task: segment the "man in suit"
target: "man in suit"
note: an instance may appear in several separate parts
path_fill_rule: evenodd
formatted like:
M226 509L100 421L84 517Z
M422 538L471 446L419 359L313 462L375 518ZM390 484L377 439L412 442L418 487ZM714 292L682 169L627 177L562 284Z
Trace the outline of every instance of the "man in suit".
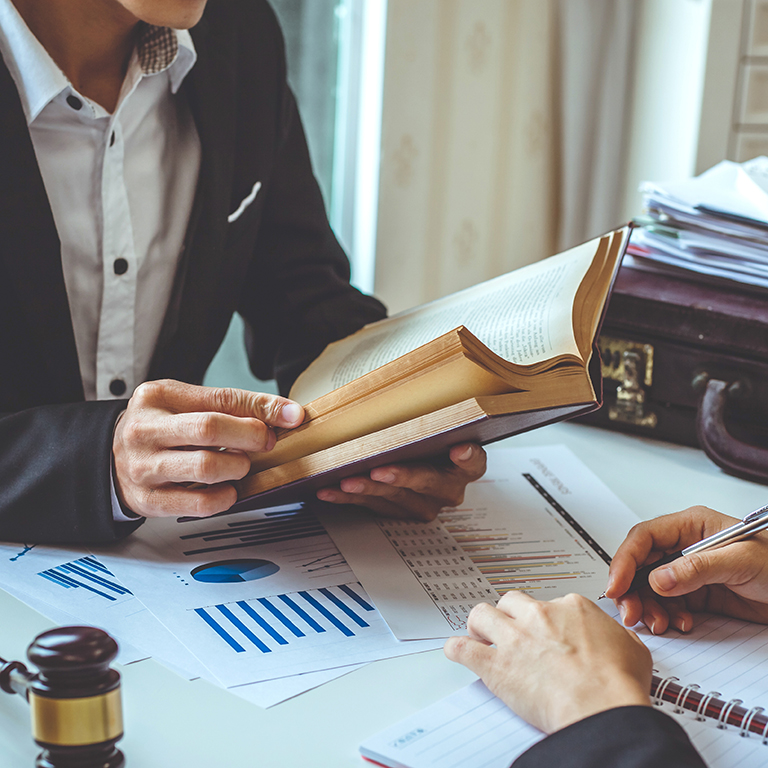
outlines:
M181 514L208 515L228 508L235 500L233 482L249 470L245 452L271 449L275 427L296 427L304 417L302 407L283 397L198 386L236 310L245 318L250 365L259 378L277 378L282 392L327 344L386 314L381 304L350 287L348 264L328 225L294 101L286 82L283 44L276 20L265 0L229 0L206 6L206 0L0 0L0 459L0 538L32 542L109 542L130 533L144 517ZM441 506L459 500L466 483L482 474L485 454L477 445L454 446L448 468L388 466L319 493L328 502L365 504L381 513L433 517Z
M514 763L515 768L556 765L560 768L704 768L704 764L680 726L650 703L651 655L640 640L585 598L573 595L543 603L521 593L509 592L496 607L479 605L469 614L469 638L452 638L445 645L446 656L469 667L516 713L549 735L520 756ZM762 533L743 541L680 558L651 572L650 587L640 593L628 591L637 568L669 552L678 551L735 524L737 520L705 507L695 507L634 526L612 560L606 594L617 602L625 626L634 626L641 621L656 635L672 627L686 633L695 625L693 611L703 611L768 624L768 534Z

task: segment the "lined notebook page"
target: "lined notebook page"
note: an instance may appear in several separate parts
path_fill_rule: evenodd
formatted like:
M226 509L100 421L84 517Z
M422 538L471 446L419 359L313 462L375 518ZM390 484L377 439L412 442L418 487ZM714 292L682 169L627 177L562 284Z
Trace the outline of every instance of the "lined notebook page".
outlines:
M392 768L503 768L544 735L513 714L479 680L366 741L360 748L362 755ZM720 617L699 618L699 625L686 636L673 631L663 636L653 636L644 627L637 632L652 652L658 676L677 676L683 684L698 684L703 692L718 691L721 699L741 698L748 707L761 705L768 709L768 627ZM715 720L697 721L694 712L676 713L672 704L664 703L661 709L681 724L710 768L731 768L736 765L750 768L768 765L768 749L757 736L741 737L738 728L719 729Z
M663 677L673 675L686 685L698 684L703 693L718 691L722 700L742 699L746 707L762 706L768 709L768 627L719 616L712 616L703 620L699 616L697 626L687 635L671 632L665 635L653 636L644 628L638 632L652 653L657 674ZM763 746L759 737L740 738L736 728L720 729L714 721L696 722L694 712L675 716L686 730L707 763L713 766L734 766L738 760L740 766L768 766L768 746ZM673 705L666 703L661 708L669 714L673 714Z
M473 683L367 740L359 748L363 756L392 768L507 768L512 760L542 738L543 734L515 715L478 680Z

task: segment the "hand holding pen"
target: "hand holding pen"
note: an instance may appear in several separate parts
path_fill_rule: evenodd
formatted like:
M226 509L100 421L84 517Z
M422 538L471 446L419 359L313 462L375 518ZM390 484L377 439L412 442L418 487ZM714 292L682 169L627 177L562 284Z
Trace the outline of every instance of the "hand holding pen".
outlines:
M708 611L768 624L768 534L757 531L763 523L768 526L768 508L761 508L740 521L704 507L694 507L642 523L631 530L612 562L606 596L615 600L627 627L642 621L657 635L671 626L688 632L693 626L693 612ZM637 589L644 581L650 588Z

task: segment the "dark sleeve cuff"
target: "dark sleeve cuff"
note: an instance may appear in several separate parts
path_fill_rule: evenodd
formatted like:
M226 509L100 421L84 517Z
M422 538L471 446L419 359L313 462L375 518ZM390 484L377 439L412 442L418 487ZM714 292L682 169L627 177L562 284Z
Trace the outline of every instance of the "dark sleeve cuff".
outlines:
M632 706L617 708L598 713L558 731L531 747L513 763L514 768L540 768L545 765L565 768L706 768L705 764L678 723L655 707Z

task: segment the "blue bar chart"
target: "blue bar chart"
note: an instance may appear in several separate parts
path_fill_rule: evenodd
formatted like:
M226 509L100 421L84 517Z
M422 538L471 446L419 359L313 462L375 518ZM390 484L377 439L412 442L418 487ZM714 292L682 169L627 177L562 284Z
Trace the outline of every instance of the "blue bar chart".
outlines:
M376 612L359 583L350 583L317 589L300 590L296 592L195 608L194 613L219 637L223 644L236 653L254 652L268 654L305 642L311 643L313 637L327 633L343 638L353 638L372 626L366 615Z
M93 556L87 556L38 573L39 576L65 589L83 589L109 601L115 601L126 595L132 595L131 591L120 584L109 570Z

